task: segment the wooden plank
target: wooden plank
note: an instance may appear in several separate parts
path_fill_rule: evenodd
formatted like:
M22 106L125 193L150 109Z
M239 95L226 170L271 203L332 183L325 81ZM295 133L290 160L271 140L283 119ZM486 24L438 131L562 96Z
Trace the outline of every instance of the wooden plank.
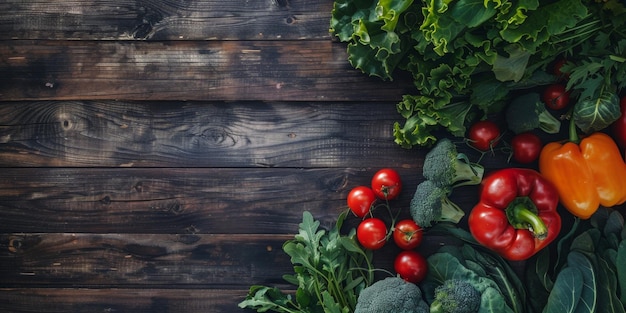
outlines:
M270 167L361 167L382 166L402 168L417 168L422 160L423 152L417 149L409 150L401 148L393 142L393 123L402 119L391 102L350 102L346 103L292 102L132 102L110 101L46 101L42 102L0 102L0 166L9 167Z
M154 289L150 288L134 289L117 288L97 289L73 288L0 288L0 312L23 313L53 313L62 312L85 313L102 312L169 313L175 312L196 313L218 313L249 312L251 311L237 308L237 303L243 300L247 292L247 289Z
M126 288L203 289L244 289L257 284L289 289L294 287L282 279L283 274L293 274L293 266L288 255L282 249L283 242L293 239L294 234L279 235L236 234L214 235L210 234L184 235L137 234L35 233L10 233L0 235L0 266L1 288L43 287L48 288ZM374 253L374 268L393 271L393 257L399 253L400 249L391 242ZM415 250L427 256L444 244L459 243L447 237L425 233L425 241ZM388 272L379 271L381 276L388 276Z
M347 62L346 45L328 40L318 41L223 41L201 42L197 41L157 42L69 41L28 41L17 40L0 42L0 100L87 100L91 99L164 100L333 101L400 101L402 95L413 89L410 80L399 80L395 82L382 82L379 78L369 77L354 68Z
M347 208L346 197L350 189L359 185L368 185L373 174L379 168L309 169L269 168L261 169L224 168L208 169L163 168L153 169L103 169L81 168L74 169L60 168L22 169L4 168L0 177L0 233L23 232L116 233L201 234L234 234L238 233L261 234L291 233L296 232L304 210L312 212L316 218L327 224L332 223L340 213ZM418 182L423 179L419 168L398 169L403 178L404 193L391 204L399 210L406 210ZM471 187L454 192L454 199L469 209L477 197Z
M329 28L332 5L332 1L313 0L258 0L253 1L239 0L226 1L204 0L166 1L111 0L50 2L45 0L3 0L0 4L0 40L11 39L46 39L121 40L273 40L329 38Z
M145 286L172 288L190 287L203 288L223 288L227 286L239 288L253 284L285 284L282 275L293 271L289 258L282 250L284 240L292 239L293 235L262 235L242 234L214 235L208 234L182 235L132 234L31 234L0 234L0 275L3 287L32 285L30 286L81 287L98 286L102 287Z

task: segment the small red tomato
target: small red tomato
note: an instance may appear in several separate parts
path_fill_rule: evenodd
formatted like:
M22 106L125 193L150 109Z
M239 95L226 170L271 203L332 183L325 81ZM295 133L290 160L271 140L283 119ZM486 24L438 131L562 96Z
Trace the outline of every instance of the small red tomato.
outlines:
M418 283L422 281L425 277L428 272L428 264L426 260L422 255L417 252L413 250L406 250L400 252L397 256L394 262L394 268L396 272L400 277L409 282Z
M500 138L501 133L499 128L494 122L487 120L482 120L475 123L470 127L468 137L470 144L476 148L483 151L487 151L496 146Z
M561 80L565 80L569 79L569 74L562 71L562 67L568 61L564 58L558 58L554 63L552 67L552 74L556 76Z
M399 174L394 169L388 168L383 168L374 174L371 183L372 188L377 196L381 199L385 199L390 200L396 198L400 194L402 187L402 183Z
M535 161L538 157L540 153L543 146L540 138L536 134L528 132L524 132L526 133L521 133L514 136L511 141L512 151L514 160L520 163L527 164Z
M569 104L570 98L570 93L566 89L564 84L552 84L547 87L543 92L542 99L546 106L551 109L555 110L559 110L565 108Z
M411 219L407 219L397 222L393 231L393 237L394 241L398 247L404 250L410 250L414 249L420 245L423 237L422 228L418 225Z
M611 129L613 137L618 144L624 149L626 149L626 96L621 98L620 104L621 112L621 116L611 125Z
M357 228L357 238L359 242L364 248L372 250L376 250L381 248L385 245L387 237L387 228L385 224L381 219L377 218L367 218L361 222Z
M358 186L353 188L350 192L347 197L347 204L351 211L357 216L362 218L369 212L373 204L377 199L375 194L373 190L366 186Z

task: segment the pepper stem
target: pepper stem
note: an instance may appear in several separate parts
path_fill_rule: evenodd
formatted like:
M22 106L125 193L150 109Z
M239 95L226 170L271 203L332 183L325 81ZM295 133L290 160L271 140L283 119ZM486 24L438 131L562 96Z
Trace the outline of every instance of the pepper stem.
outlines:
M530 198L526 197L518 197L510 203L506 210L506 214L509 222L515 229L527 229L538 239L544 239L548 234L548 229L542 219L538 216L536 207Z

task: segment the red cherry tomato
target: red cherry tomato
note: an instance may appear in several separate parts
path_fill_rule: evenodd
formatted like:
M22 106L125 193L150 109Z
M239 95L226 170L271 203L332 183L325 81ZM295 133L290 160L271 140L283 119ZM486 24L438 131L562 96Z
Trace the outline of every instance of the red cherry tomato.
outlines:
M500 138L501 133L499 128L494 122L487 120L483 120L475 123L470 127L468 137L470 144L479 150L486 151L497 145Z
M381 219L377 218L367 218L361 222L357 228L357 238L359 242L364 248L372 250L376 250L381 248L385 245L386 241L387 232L387 228L385 224Z
M410 250L414 249L420 245L423 237L422 228L418 225L411 219L407 219L397 222L393 231L393 237L394 241L398 247L404 250Z
M390 200L396 198L400 194L402 187L402 183L399 174L394 170L390 168L383 168L374 174L371 183L372 188L377 196L381 199L385 199Z
M428 272L428 264L426 260L422 255L417 252L413 250L406 250L400 252L397 256L394 262L394 268L396 272L400 277L409 282L418 283L422 281L425 277Z
M611 126L613 137L618 144L624 149L626 149L626 96L621 98L620 105L621 111L621 115Z
M552 67L552 74L556 76L561 80L565 80L569 79L569 74L562 71L562 67L568 61L564 58L558 58L554 63Z
M347 204L351 211L357 216L362 218L369 212L373 204L377 199L375 194L373 190L366 186L357 186L351 190L347 197Z
M512 151L514 160L520 163L527 164L535 161L538 157L540 153L543 146L540 138L536 134L528 132L524 132L526 133L521 133L514 136L511 141Z
M566 89L564 84L552 84L547 87L543 92L542 99L546 106L551 109L555 110L559 110L565 108L569 104L570 98L570 93Z

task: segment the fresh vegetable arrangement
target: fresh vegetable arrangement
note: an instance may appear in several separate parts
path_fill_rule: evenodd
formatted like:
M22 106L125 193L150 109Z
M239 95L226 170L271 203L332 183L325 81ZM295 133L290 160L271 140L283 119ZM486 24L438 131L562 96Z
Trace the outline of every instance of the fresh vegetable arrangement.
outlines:
M421 177L410 178L417 184L407 208L393 206L407 185L393 168L383 168L374 173L370 182L353 187L346 196L347 207L332 229L324 230L306 211L298 234L282 248L294 264L294 274L284 276L297 290L288 294L273 287L253 286L240 307L264 311L290 312L387 313L441 312L450 313L502 312L529 313L576 312L626 312L626 231L623 210L626 196L626 2L615 0L490 1L334 0L330 32L347 44L348 60L357 70L391 81L399 70L412 74L416 93L405 95L396 108L405 121L394 125L394 141L404 148L422 146L425 150ZM469 209L455 204L453 195L464 187L476 187L476 202ZM514 165L491 169L481 163L482 157L505 152ZM374 256L388 251L389 243L394 244L392 269L374 268ZM421 252L422 243L442 235L447 239L427 255ZM481 155L477 162L458 149L460 145ZM356 228L342 229L345 220L354 218ZM565 220L574 225L565 229ZM444 128L451 136L440 133Z
M392 81L399 71L411 73L416 92L404 96L397 106L398 112L405 121L394 124L394 141L404 148L432 145L437 139L438 129L444 129L454 136L465 137L468 126L490 114L501 112L519 93L534 87L541 89L550 108L557 109L573 106L572 118L584 133L603 130L619 117L620 110L617 95L626 85L626 10L623 2L618 0L598 1L585 0L461 1L367 0L335 0L331 14L330 31L341 41L347 43L348 60L354 67L369 75Z

